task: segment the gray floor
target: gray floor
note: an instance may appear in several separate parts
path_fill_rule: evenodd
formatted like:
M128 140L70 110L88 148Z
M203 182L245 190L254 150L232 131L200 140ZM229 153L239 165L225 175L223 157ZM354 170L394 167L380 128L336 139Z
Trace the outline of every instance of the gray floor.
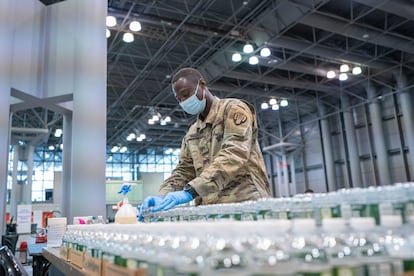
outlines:
M24 267L29 276L32 276L33 274L33 270L31 265L24 265Z

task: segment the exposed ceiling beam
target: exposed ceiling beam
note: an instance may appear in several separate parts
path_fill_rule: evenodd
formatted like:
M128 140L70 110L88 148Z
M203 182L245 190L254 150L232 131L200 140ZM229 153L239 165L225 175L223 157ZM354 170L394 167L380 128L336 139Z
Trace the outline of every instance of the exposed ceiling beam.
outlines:
M330 17L320 14L314 13L300 19L300 23L334 33L339 34L359 40L369 42L367 43L375 44L413 54L414 52L414 40L410 40L402 37L391 34L386 34L383 32L367 26L360 26L354 23L350 23L348 20ZM368 39L363 38L368 35Z
M353 0L353 2L356 2L362 4L390 13L407 18L408 19L413 20L414 14L414 3L407 0L391 0L387 1L369 0Z

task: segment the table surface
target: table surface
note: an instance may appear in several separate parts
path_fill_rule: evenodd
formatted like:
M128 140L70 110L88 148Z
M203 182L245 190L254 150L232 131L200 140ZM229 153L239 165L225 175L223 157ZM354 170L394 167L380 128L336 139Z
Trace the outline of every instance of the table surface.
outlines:
M42 255L42 249L47 246L47 243L40 243L36 244L29 244L28 247L28 254L31 256L38 256Z
M60 258L60 250L59 248L51 247L44 247L42 250L42 254L44 258L45 258L53 265L59 270L66 275L75 276L83 276L87 274L83 271L83 270L64 260Z

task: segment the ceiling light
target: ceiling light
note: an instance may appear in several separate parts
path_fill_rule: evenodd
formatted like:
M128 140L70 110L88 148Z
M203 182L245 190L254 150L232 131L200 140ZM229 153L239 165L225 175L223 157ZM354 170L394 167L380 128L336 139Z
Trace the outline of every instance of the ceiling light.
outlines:
M264 102L261 104L261 109L266 110L264 109L268 109L269 106L268 103Z
M113 27L117 25L117 22L115 17L113 16L107 16L106 19L106 26L109 27Z
M111 33L109 29L106 29L106 38L109 38L111 35Z
M341 73L348 72L350 68L349 67L347 64L342 64L340 67L340 71Z
M146 139L146 135L144 134L140 134L139 138L144 139Z
M164 121L168 123L171 122L171 117L170 116L166 116L164 119Z
M117 152L119 150L119 146L113 146L111 150L112 153Z
M343 73L339 74L339 79L340 81L344 81L348 79L348 75L346 73Z
M119 150L121 154L122 153L125 153L127 151L127 147L125 146L124 146Z
M245 46L244 44L243 51L244 53L248 54L253 52L254 50L253 46L250 44L246 44Z
M249 59L249 64L254 65L258 64L259 62L259 60L257 56L251 56Z
M280 102L280 106L284 107L288 106L288 100L284 99L283 98Z
M354 75L358 75L362 73L362 71L361 67L357 66L352 69L352 74Z
M55 150L55 149L54 145L49 145L48 149L51 150Z
M148 124L150 125L154 125L155 122L154 121L151 117L149 120L148 118Z
M260 55L263 57L267 57L271 55L271 52L269 48L265 47L266 48L262 48L260 52Z
M134 37L132 33L124 33L123 36L123 41L129 43L134 41Z
M61 137L63 132L61 128L60 130L59 128L55 130L55 132L54 136L57 137Z
M132 21L129 25L129 29L132 31L137 32L141 31L142 27L141 28L141 23L137 21Z
M232 56L232 60L233 62L237 62L241 61L242 57L240 53L234 53Z
M167 125L167 122L166 124L165 120L162 119L160 122L160 125L163 126Z
M272 110L279 110L279 105L277 104L273 105L272 106Z
M332 71L328 71L326 75L328 79L330 79L335 78L336 74L335 72L331 70Z
M269 104L272 105L273 105L277 104L277 100L273 98L272 98L269 100Z

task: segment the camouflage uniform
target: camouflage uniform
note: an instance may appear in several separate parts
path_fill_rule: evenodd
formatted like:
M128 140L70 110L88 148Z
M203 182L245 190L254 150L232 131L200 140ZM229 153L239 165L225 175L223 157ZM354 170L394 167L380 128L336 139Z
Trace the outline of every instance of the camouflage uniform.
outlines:
M202 120L199 116L196 122L191 126L182 143L180 160L176 168L172 171L172 175L164 181L160 188L160 194L166 194L173 191L182 190L185 184L190 183L200 196L196 199L196 204L208 204L234 202L238 202L266 197L270 197L270 188L262 154L257 139L257 123L254 108L246 102L236 99L221 99L215 98L206 119Z

